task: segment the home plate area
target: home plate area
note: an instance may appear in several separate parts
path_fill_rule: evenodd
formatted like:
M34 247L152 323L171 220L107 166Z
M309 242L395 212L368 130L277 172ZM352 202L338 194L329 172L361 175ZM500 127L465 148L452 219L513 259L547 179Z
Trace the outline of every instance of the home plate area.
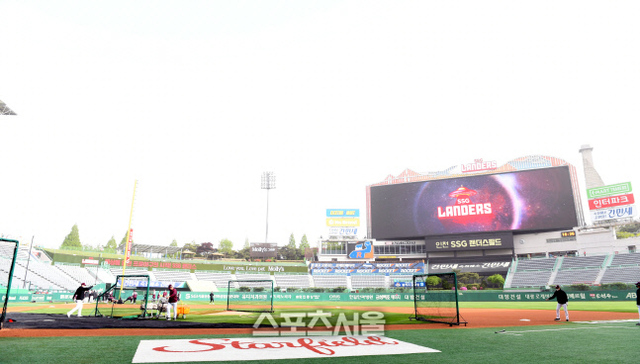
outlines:
M137 363L217 361L240 361L309 358L359 356L368 355L386 355L420 353L435 353L441 351L381 336L308 336L306 337L272 337L220 339L174 339L144 340L140 341L132 362Z

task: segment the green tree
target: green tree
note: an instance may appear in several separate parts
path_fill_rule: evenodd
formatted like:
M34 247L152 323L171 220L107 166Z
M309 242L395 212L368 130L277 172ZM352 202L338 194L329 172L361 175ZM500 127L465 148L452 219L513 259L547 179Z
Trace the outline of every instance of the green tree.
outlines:
M635 222L627 224L626 224L619 227L616 229L619 231L637 234L640 233L640 222Z
M198 246L197 250L196 251L197 255L208 257L211 254L216 252L216 250L211 242L205 242Z
M430 276L426 279L426 283L428 287L435 287L439 285L442 281L442 279L440 277L436 276Z
M82 245L80 241L79 235L79 231L76 223L72 228L70 233L67 235L62 243L60 248L62 249L73 250L80 250L82 249Z
M250 246L246 246L244 247L236 252L235 250L233 253L233 258L239 259L250 260Z
M244 248L248 248L250 247L250 243L248 238L245 238Z
M218 251L226 256L232 255L233 251L233 243L229 240L225 238L220 241Z
M279 257L279 259L288 260L298 260L298 250L294 248L293 249L288 245L282 247L278 247L278 251L277 253Z
M296 243L293 232L290 236L289 238L289 242L287 246L290 249L295 250L296 248Z
M307 253L307 249L310 249L310 245L307 238L306 234L305 233L301 239L301 241L299 247L299 254L302 258L309 259L313 258L313 254L311 251L308 255Z
M470 272L466 272L464 273L459 273L458 276L458 281L466 284L473 283L478 280L480 279L480 277L478 273Z
M182 250L183 252L183 257L184 255L185 257L184 251L189 251L192 253L196 253L196 252L198 248L198 244L195 243L195 241L190 242L192 243L185 243ZM190 256L191 255L186 255L186 256Z
M310 248L310 245L307 238L306 234L304 234L302 238L300 243L299 248L300 249L304 251L304 249L309 248Z
M640 235L640 222L634 222L628 224L622 225L616 228L616 237L617 239L621 239L632 238Z
M498 286L498 288L502 288L504 284L505 280L503 276L499 274L495 274L493 275L488 277L486 280L491 283Z
M115 253L117 249L117 245L114 236L112 236L105 246L104 249L105 252Z
M178 247L178 243L174 238L173 240L170 244L169 246L172 247Z

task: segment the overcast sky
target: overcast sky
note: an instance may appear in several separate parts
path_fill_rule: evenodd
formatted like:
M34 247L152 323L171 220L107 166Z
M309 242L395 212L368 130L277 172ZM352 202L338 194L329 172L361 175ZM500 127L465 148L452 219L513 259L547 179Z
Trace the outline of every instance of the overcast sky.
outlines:
M529 154L559 157L576 166L582 177L581 144L591 144L596 167L606 184L625 182L640 183L640 169L637 164L640 105L640 2L636 1L252 1L18 1L0 0L0 97L18 116L0 116L0 234L47 247L58 247L76 223L83 244L104 245L113 236L119 242L127 231L134 181L138 180L132 228L135 243L160 245L211 242L229 238L237 250L246 242L265 242L268 193L259 187L264 170L276 173L276 189L269 191L268 241L286 244L292 232L298 243L304 233L313 245L326 232L325 211L329 208L359 208L363 217L359 236L366 234L365 187L408 169L423 173L439 171L480 158L504 163Z

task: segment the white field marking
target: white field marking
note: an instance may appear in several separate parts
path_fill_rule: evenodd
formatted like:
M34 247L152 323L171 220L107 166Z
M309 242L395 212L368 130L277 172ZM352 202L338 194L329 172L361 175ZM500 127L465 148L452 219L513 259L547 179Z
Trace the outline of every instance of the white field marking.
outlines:
M273 360L282 359L305 358L324 358L356 356L405 354L414 353L440 353L434 349L381 336L347 336L292 337L234 338L224 339L218 338L141 340L131 363L195 362Z
M520 321L523 321L528 322L532 320L528 319L520 319Z
M504 335L521 336L525 333L550 332L557 331L564 331L587 330L593 330L605 328L609 328L622 329L630 328L632 327L610 326L600 326L598 327L583 327L569 328L547 329L532 330L518 331L507 331L502 334L506 334ZM634 329L636 328L631 328Z
M632 319L627 319L625 320L604 320L584 321L574 321L574 323L589 324L616 323L624 323L635 322L638 320Z
M206 314L207 315L218 315L235 316L249 315L253 314L250 312L239 312L225 311L221 311L221 312Z

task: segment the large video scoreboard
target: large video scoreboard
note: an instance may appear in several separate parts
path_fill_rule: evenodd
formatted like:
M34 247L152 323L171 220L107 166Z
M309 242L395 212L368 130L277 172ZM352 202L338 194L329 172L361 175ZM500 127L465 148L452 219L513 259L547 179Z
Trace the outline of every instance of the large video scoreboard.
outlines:
M380 240L389 239L407 239L441 235L498 231L529 232L561 230L571 229L578 225L570 174L568 166L557 167L483 175L419 182L372 186L370 191L371 211L371 226L372 238Z

